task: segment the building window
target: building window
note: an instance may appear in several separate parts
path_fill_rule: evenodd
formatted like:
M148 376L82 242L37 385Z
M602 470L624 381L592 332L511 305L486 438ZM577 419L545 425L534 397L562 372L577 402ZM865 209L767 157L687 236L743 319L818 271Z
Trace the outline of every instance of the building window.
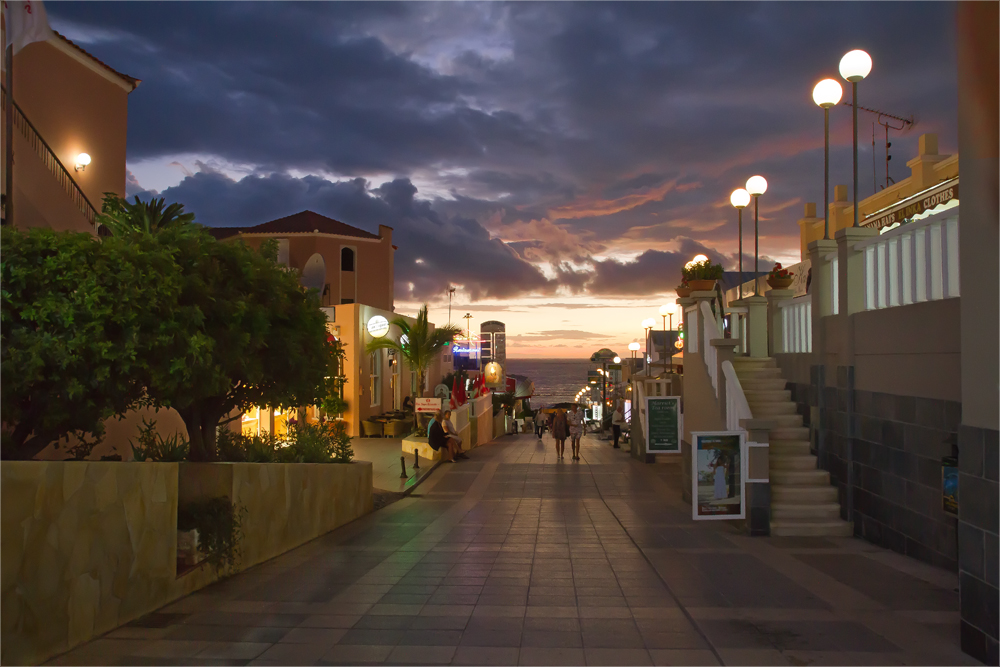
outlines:
M382 355L382 350L377 350L370 355L370 378L371 406L379 406L381 403L381 377Z
M355 253L353 249L344 247L341 252L341 270L353 272L355 269Z
M348 304L352 304L354 303L354 299L341 299L341 304L343 305Z

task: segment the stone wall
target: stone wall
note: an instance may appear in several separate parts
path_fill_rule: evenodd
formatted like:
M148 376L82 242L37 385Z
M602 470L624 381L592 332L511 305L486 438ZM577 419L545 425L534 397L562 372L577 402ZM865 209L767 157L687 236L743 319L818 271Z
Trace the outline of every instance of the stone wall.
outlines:
M6 461L0 464L0 538L2 558L0 612L0 664L37 664L216 581L212 568L202 566L178 578L176 570L177 505L180 500L227 495L246 508L242 568L274 557L372 510L372 464L200 464L69 461Z

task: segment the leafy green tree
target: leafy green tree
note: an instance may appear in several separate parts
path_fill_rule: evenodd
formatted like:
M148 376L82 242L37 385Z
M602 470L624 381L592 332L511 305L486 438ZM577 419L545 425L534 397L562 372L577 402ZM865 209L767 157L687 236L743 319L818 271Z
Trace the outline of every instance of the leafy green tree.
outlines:
M4 380L0 401L4 426L2 456L6 459L30 459L51 443L73 434L84 441L83 454L104 435L103 421L145 403L140 376L144 361L155 353L162 337L170 334L163 330L181 290L180 276L171 253L148 238L126 243L113 238L98 244L91 235L35 229L26 232L2 227L0 331L0 366Z
M415 323L411 326L404 318L395 318L389 323L400 330L400 340L394 340L386 336L374 339L366 345L366 352L370 354L381 349L395 349L412 369L418 373L418 393L423 394L427 370L432 361L438 357L452 342L455 336L463 331L457 326L448 325L432 329L428 319L428 309L426 304L420 308Z
M190 440L191 461L217 461L216 433L221 419L235 410L244 411L254 406L291 407L314 404L321 401L330 353L324 314L319 309L318 294L303 290L296 275L277 263L277 242L266 243L258 252L239 241L221 242L192 225L169 226L154 235L159 244L172 249L181 273L181 293L169 323L173 336L157 359L148 359L142 379L148 396L155 405L174 407L185 422Z

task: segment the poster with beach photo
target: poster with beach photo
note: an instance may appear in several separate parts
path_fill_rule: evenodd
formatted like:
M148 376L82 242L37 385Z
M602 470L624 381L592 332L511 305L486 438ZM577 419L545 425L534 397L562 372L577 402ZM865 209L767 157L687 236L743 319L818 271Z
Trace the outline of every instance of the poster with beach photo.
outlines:
M744 431L727 431L723 432L692 432L692 519L697 520L745 519L745 493L746 465Z

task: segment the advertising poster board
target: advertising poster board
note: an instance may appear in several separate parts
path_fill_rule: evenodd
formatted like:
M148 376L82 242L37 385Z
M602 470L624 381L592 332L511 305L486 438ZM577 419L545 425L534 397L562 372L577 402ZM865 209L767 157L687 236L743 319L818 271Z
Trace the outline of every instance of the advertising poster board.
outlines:
M942 495L943 511L958 517L958 475L957 458L953 457L946 457L942 459Z
M645 433L646 451L651 454L656 453L671 453L680 452L681 430L681 424L680 397L646 396L646 406Z
M433 414L440 410L442 405L442 398L415 398L415 411L418 413L428 413Z
M744 431L725 431L721 432L692 432L692 519L697 520L745 519L746 444Z

